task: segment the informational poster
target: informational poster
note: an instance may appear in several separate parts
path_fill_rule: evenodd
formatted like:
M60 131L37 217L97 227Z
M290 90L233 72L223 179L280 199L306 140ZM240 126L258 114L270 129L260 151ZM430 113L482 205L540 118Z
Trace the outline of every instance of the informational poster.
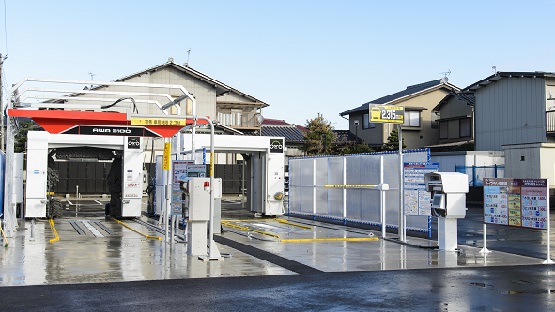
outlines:
M431 216L431 196L430 192L427 192L425 187L424 176L426 173L439 171L439 163L432 163L415 162L411 163L404 163L404 172L403 176L404 190L404 207L405 215L418 215Z
M182 209L184 197L184 193L181 188L181 185L186 181L193 177L206 177L206 165L195 165L192 160L172 160L172 167L173 168L172 175L172 184L171 207L171 213L174 215L182 215Z
M171 211L172 215L182 215L183 197L183 193L180 188L180 181L187 181L187 166L193 164L193 160L172 160L172 184L171 207Z
M546 179L514 179L484 178L484 222L492 224L515 226L537 229L547 229L547 221L549 217L548 206L548 187Z

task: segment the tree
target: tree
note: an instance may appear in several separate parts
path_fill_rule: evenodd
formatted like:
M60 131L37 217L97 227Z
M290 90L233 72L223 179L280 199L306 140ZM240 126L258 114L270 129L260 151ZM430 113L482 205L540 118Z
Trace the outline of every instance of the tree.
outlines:
M302 148L308 156L309 155L331 154L332 148L332 143L335 139L336 135L333 131L333 128L330 122L325 119L320 113L316 118L311 120L307 120L306 127L307 131L304 135L304 144Z
M354 154L369 153L374 152L374 149L364 143L359 143L348 146L345 149L341 151L341 154Z
M17 132L14 138L14 153L21 153L25 152L26 148L27 140L27 131L37 131L44 130L40 127L34 121L31 120L27 121L21 121L18 128Z
M399 150L399 144L398 129L399 128L395 127L388 137L388 143L384 144L384 150L388 151L392 151ZM406 148L405 142L403 137L402 144L403 149Z

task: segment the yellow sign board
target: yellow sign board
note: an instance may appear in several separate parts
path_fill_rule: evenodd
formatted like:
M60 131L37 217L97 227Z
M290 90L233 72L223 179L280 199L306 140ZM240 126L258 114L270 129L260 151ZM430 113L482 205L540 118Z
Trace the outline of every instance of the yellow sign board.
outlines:
M164 144L163 160L162 169L168 171L166 170L170 170L171 158L171 143L167 142Z
M375 123L393 123L404 124L404 107L400 106L389 106L385 105L383 106L374 106L370 108L370 122Z
M178 119L156 118L131 118L131 125L137 125L144 126L157 125L178 126L186 126L187 124L187 120L185 119Z

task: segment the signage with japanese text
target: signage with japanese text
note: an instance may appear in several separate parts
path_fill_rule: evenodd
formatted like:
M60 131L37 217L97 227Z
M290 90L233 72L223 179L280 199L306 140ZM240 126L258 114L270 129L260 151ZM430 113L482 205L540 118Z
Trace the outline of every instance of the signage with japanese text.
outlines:
M548 190L547 179L514 179L484 178L484 222L493 224L506 225L538 229L547 229L547 220L549 216L548 198L549 194Z

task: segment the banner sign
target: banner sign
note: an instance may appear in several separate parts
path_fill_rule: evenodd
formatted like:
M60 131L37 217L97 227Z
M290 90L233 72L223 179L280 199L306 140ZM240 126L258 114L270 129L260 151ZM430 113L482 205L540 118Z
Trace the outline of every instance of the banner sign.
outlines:
M148 137L160 137L160 135L144 127L118 126L87 126L74 126L60 133L65 134L93 135L100 135L123 136Z
M390 106L384 105L382 106L376 106L370 107L370 122L375 123L391 123L404 124L404 107L400 106Z
M484 178L484 222L492 224L505 225L537 229L547 229L547 221L549 217L548 197L549 195L547 179L516 179Z

